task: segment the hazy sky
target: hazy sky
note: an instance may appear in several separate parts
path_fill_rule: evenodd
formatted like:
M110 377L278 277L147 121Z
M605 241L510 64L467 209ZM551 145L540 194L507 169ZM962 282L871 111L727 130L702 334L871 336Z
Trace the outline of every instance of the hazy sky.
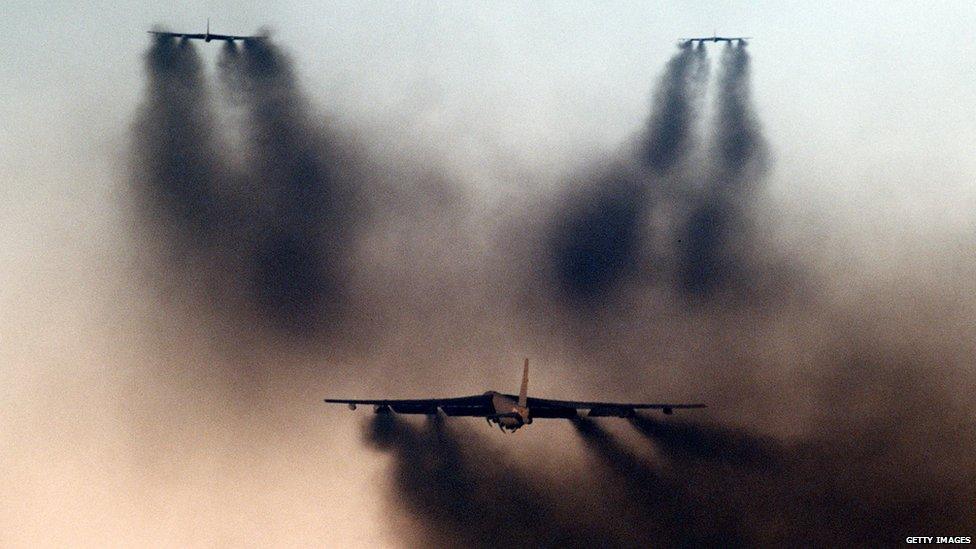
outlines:
M590 160L618 150L638 134L647 115L652 87L680 36L751 35L754 99L775 159L769 183L774 200L799 213L788 224L812 217L844 220L854 249L873 237L880 251L863 261L882 263L899 248L896 235L935 232L971 239L976 203L976 6L971 2L216 2L31 2L12 0L0 7L0 399L0 428L5 448L0 454L0 545L72 544L266 544L281 540L348 545L393 544L388 526L379 526L381 459L361 449L357 421L317 408L325 387L302 387L300 402L259 411L228 409L202 392L181 393L170 385L154 394L137 380L160 363L210 360L205 353L189 360L142 333L154 310L131 254L126 180L128 133L144 90L143 58L151 26L201 33L209 16L214 33L248 34L267 26L294 58L302 85L320 113L359 130L372 147L427 153L465 185L482 190L486 199L548 184ZM150 422L137 403L152 400L149 410L167 409L169 399L191 398L210 422L160 442L151 460L131 448L133 415ZM219 425L267 411L276 427L302 434L257 449L242 443L240 449ZM468 371L462 379L500 380L516 388L518 364L515 360L494 372ZM538 373L541 387L565 387L568 382ZM211 71L219 45L202 46ZM142 474L146 458L153 462L155 479ZM274 440L278 431L262 421L262 433ZM158 465L172 459L205 466ZM365 386L349 380L344 388L360 391Z

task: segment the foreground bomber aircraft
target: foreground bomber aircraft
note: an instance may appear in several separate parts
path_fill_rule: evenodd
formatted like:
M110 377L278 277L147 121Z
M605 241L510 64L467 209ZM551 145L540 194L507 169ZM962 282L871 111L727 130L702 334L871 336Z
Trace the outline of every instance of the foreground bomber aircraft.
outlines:
M490 391L483 394L463 397L435 399L385 400L325 399L325 403L337 403L346 404L354 411L359 404L374 405L376 413L388 413L436 415L440 411L449 416L484 417L489 424L496 423L502 431L514 432L526 424L531 424L534 418L563 418L570 419L579 417L577 410L588 410L587 417L633 417L636 409L659 409L670 415L676 409L704 408L705 404L632 403L569 401L542 399L527 396L528 382L528 359L525 359L521 388L518 396Z
M193 34L189 33L177 33L162 31L148 31L148 33L159 36L186 39L195 39L202 40L206 42L210 42L216 40L231 42L238 40L244 41L249 40L255 40L265 38L264 36L240 36L232 35L212 34L210 31L210 22L208 17L207 23L206 32L202 34L198 33Z

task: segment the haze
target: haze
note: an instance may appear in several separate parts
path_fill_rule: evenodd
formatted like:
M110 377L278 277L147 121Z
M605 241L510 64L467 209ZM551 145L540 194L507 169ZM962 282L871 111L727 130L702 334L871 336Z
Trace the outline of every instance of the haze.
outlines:
M229 545L416 546L428 542L492 545L492 521L518 517L500 510L471 520L442 509L481 503L451 489L457 479L492 496L543 498L534 514L554 523L600 505L578 494L577 508L551 504L543 495L576 484L623 494L604 506L615 511L645 497L625 487L674 491L692 477L697 494L732 486L715 505L675 496L683 514L645 507L663 519L647 529L667 539L680 524L703 524L702 533L729 530L726 542L769 543L874 535L972 535L973 420L974 208L976 201L974 39L976 12L970 3L762 4L532 3L350 3L325 6L226 2L119 5L9 2L0 21L0 181L0 325L1 545ZM152 176L144 176L147 113L153 90L146 62L152 25L199 33L210 16L213 31L247 35L266 26L293 72L298 119L341 145L370 210L343 209L336 226L352 235L342 249L343 312L294 316L238 290L251 280L222 252L247 248L232 223L202 235L179 225L153 197ZM647 132L653 97L680 38L713 32L750 36L749 97L768 157L742 194L744 269L703 295L669 286L672 251L667 229L594 299L567 293L544 258L578 200L628 160ZM657 424L537 422L509 438L469 419L451 422L440 455L427 447L423 421L381 425L367 412L324 407L323 396L410 398L516 390L521 356L533 357L532 395L571 399L705 401L707 414L680 416L696 435L725 441L727 427L744 437L714 444L735 462L716 466L711 455L683 454L682 437ZM859 517L862 528L843 530L828 511L809 524L774 521L776 509L749 507L759 526L741 524L736 509L748 491L774 484L764 502L793 502L803 485L754 469L736 449L752 445L777 456L788 478L828 479L853 470L841 487L811 481L812 493ZM196 45L227 150L246 147L239 130L248 102L235 103L220 77L220 43ZM709 165L723 46L712 46L690 165ZM633 532L584 524L577 539L640 543ZM500 472L465 475L482 463L482 445L505 455ZM702 168L665 178L682 192L703 186ZM660 481L646 465L672 461L675 475ZM901 531L893 526L911 520L945 529ZM787 518L808 511L802 504L783 503ZM246 165L248 154L228 154L230 166ZM277 218L268 201L253 210ZM461 477L438 476L446 463Z

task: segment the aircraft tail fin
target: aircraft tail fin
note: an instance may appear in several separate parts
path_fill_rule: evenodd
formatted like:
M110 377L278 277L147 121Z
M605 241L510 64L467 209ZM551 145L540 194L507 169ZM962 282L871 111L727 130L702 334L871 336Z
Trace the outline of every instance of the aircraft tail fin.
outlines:
M525 408L527 405L528 376L529 370L529 359L525 358L524 364L523 375L519 395L518 402L518 406Z

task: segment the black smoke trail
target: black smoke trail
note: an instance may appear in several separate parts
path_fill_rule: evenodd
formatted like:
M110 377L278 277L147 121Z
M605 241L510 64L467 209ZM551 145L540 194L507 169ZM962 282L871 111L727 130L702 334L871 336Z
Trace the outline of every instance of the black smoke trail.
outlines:
M570 200L565 210L556 214L550 228L549 247L558 291L568 303L589 308L611 300L621 284L640 275L642 257L647 255L646 231L648 214L674 180L688 156L693 143L701 90L707 75L707 59L703 48L696 49L686 44L681 47L668 63L655 92L652 112L636 158L621 163L606 173L584 184L584 188Z
M758 436L743 429L737 429L716 425L709 425L678 420L665 421L657 420L645 415L637 415L629 421L645 436L661 443L661 447L675 459L683 460L692 459L731 463L739 467L747 467L771 469L778 468L783 460L783 451L778 442L771 438Z
M254 235L248 286L260 311L278 327L291 331L315 331L338 316L342 308L342 278L351 250L354 228L365 212L357 208L355 179L336 139L320 124L315 123L310 106L299 90L292 64L284 52L268 39L247 41L240 53L233 49L226 49L221 64L225 82L232 86L232 96L240 101L246 113L243 120L245 140L245 179L262 203L255 205L255 220L260 228Z
M433 542L440 546L459 547L497 547L515 543L529 547L572 547L617 546L616 535L608 531L601 518L586 515L587 507L567 504L575 499L570 493L561 497L542 482L510 462L508 457L470 434L462 433L442 424L439 418L429 419L426 429L419 429L388 413L378 413L370 421L365 435L370 444L391 454L394 460L392 506L399 508L405 506L416 516L419 535L418 544L428 546Z
M718 82L716 114L712 136L714 143L709 159L711 163L706 185L699 198L695 199L678 237L679 263L677 278L680 288L689 296L708 297L718 289L733 286L742 288L750 285L753 266L748 264L749 248L756 244L751 223L751 209L755 206L759 184L763 177L766 159L765 144L752 104L750 81L750 58L744 43L730 44L723 51Z
M645 210L646 191L632 178L611 178L579 199L570 212L554 226L553 246L554 267L561 291L573 302L589 305L599 305L622 279L634 274L638 267L636 260L641 248L641 217Z
M242 49L229 42L222 49L218 68L224 90L241 116L235 128L218 127L218 119L199 57L190 40L156 39L146 56L147 95L133 134L133 179L148 225L142 230L150 235L159 227L170 227L171 252L163 259L176 269L171 287L194 287L179 299L204 305L224 319L219 323L253 332L255 325L272 336L284 335L309 341L338 332L345 321L344 291L359 228L367 222L368 211L362 199L366 178L355 152L323 122L317 122L307 99L301 92L289 57L270 39L248 40ZM220 132L237 130L243 135L238 148Z
M609 470L610 476L596 470L590 473L601 478L610 487L604 491L609 494L615 513L626 517L626 522L632 525L631 532L638 536L638 543L643 546L710 546L718 544L736 546L742 543L735 514L727 512L706 512L700 505L700 495L683 479L675 478L669 470L640 457L615 440L613 436L591 419L580 418L573 422L577 432L598 459Z
M220 231L228 213L220 192L220 185L225 175L215 118L203 73L203 68L195 46L191 42L161 37L154 39L144 58L148 75L147 96L134 126L132 183L139 195L141 205L156 223L173 231L190 247L206 246Z
M826 429L821 435L785 442L744 429L734 429L688 421L660 422L641 416L632 421L639 431L664 451L675 481L710 496L697 499L701 512L708 517L731 512L750 545L777 545L801 538L817 545L833 542L857 545L874 543L895 544L918 529L955 530L975 518L965 503L973 496L974 486L958 477L957 460L959 448L972 446L972 435L945 432L920 436L915 443L903 437L916 431L916 421L897 417L884 421L854 419L852 429ZM956 414L947 405L932 402L929 408L934 417ZM888 370L895 377L915 374ZM926 463L925 455L931 451L935 463ZM838 410L845 405L834 403Z
M689 44L684 44L668 63L654 96L652 112L641 144L639 156L640 163L648 168L656 176L661 177L671 174L687 156L693 143L699 96L707 78L708 62L704 47L695 48Z
M744 43L727 46L722 53L717 94L717 111L714 134L716 152L713 156L716 182L727 192L736 192L739 186L751 184L764 173L766 157L766 143L761 131L753 103L751 85L751 58Z

